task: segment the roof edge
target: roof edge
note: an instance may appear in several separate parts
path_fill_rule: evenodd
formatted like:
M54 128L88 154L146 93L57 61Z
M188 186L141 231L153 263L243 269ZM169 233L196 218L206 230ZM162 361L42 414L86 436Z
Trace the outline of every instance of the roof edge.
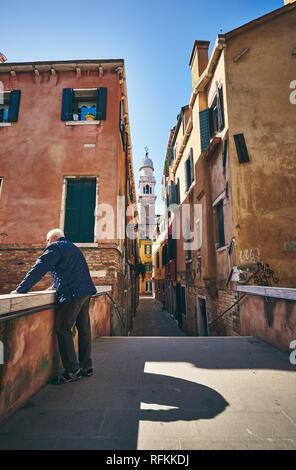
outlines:
M275 18L291 11L296 8L296 0L292 3L286 4L286 5L261 16L234 29L228 32L223 35L226 41L231 39L236 36L245 32Z

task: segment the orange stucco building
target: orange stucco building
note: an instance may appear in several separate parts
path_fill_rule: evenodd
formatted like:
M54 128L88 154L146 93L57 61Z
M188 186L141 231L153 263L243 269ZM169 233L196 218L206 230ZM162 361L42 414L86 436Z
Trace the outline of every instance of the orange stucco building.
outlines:
M35 260L42 253L47 232L52 228L60 227L68 238L81 248L88 262L92 277L96 284L112 285L112 293L126 319L126 329L129 322L128 315L135 309L136 297L133 289L136 285L133 267L137 248L135 240L126 240L126 225L133 214L126 215L126 207L136 200L130 137L124 60L83 60L24 63L5 63L0 66L0 79L3 91L0 103L0 254L0 292L6 293L16 286ZM34 287L38 290L49 285L50 280L46 278Z

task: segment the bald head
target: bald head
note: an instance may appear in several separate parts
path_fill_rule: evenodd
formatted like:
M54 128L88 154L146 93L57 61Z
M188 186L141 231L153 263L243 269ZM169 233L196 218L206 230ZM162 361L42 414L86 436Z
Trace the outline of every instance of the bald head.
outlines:
M52 229L52 230L48 232L47 237L47 243L49 244L54 242L58 240L59 238L64 237L64 232L62 230L58 229Z

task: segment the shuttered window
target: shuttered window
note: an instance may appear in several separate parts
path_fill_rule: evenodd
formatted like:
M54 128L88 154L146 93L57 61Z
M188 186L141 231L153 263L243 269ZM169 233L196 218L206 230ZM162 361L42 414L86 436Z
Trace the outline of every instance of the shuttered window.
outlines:
M122 147L124 150L125 132L125 127L123 121L123 108L122 103L120 100L119 115L119 128L121 139Z
M210 108L204 110L199 113L200 128L201 150L202 152L207 150L210 144L210 139L213 134L214 130L213 125L213 110Z
M248 152L245 141L244 135L242 134L236 134L238 135L234 135L234 139L236 147L239 163L244 163L249 161L249 157Z
M224 223L223 204L223 200L221 200L216 206L217 215L218 235L218 246L219 248L225 246L225 240Z
M167 157L168 165L170 166L173 160L173 149L170 147L169 146L167 153L168 154Z
M228 144L228 140L227 138L224 142L223 155L223 167L224 169L226 168L227 156Z
M184 170L185 176L185 190L187 191L192 183L194 179L194 175L193 158L193 150L191 147L189 158L185 161L184 166L185 166Z
M217 99L216 103L217 123L217 131L220 132L223 130L224 126L224 113L223 94L223 90L222 85L219 86L217 81L216 83L216 87Z
M19 109L21 93L21 90L13 90L9 92L3 92L3 97L2 102L0 105L0 122L17 122L18 120Z
M63 88L62 101L61 121L70 121L74 120L83 121L91 118L95 120L106 120L107 96L107 87L102 87L95 89L81 89Z
M64 234L70 241L83 243L94 242L95 207L96 207L96 178L78 178L76 179L67 179L67 189L65 215Z

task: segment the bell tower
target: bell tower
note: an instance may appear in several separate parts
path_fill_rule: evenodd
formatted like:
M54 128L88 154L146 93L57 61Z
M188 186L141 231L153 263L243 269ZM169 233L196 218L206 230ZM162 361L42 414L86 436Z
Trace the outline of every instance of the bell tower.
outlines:
M145 156L141 164L140 169L139 190L138 203L140 220L139 235L141 239L151 239L155 226L155 202L157 197L155 194L155 185L156 183L154 175L154 169L152 160L148 156L148 149L149 148L145 147Z

